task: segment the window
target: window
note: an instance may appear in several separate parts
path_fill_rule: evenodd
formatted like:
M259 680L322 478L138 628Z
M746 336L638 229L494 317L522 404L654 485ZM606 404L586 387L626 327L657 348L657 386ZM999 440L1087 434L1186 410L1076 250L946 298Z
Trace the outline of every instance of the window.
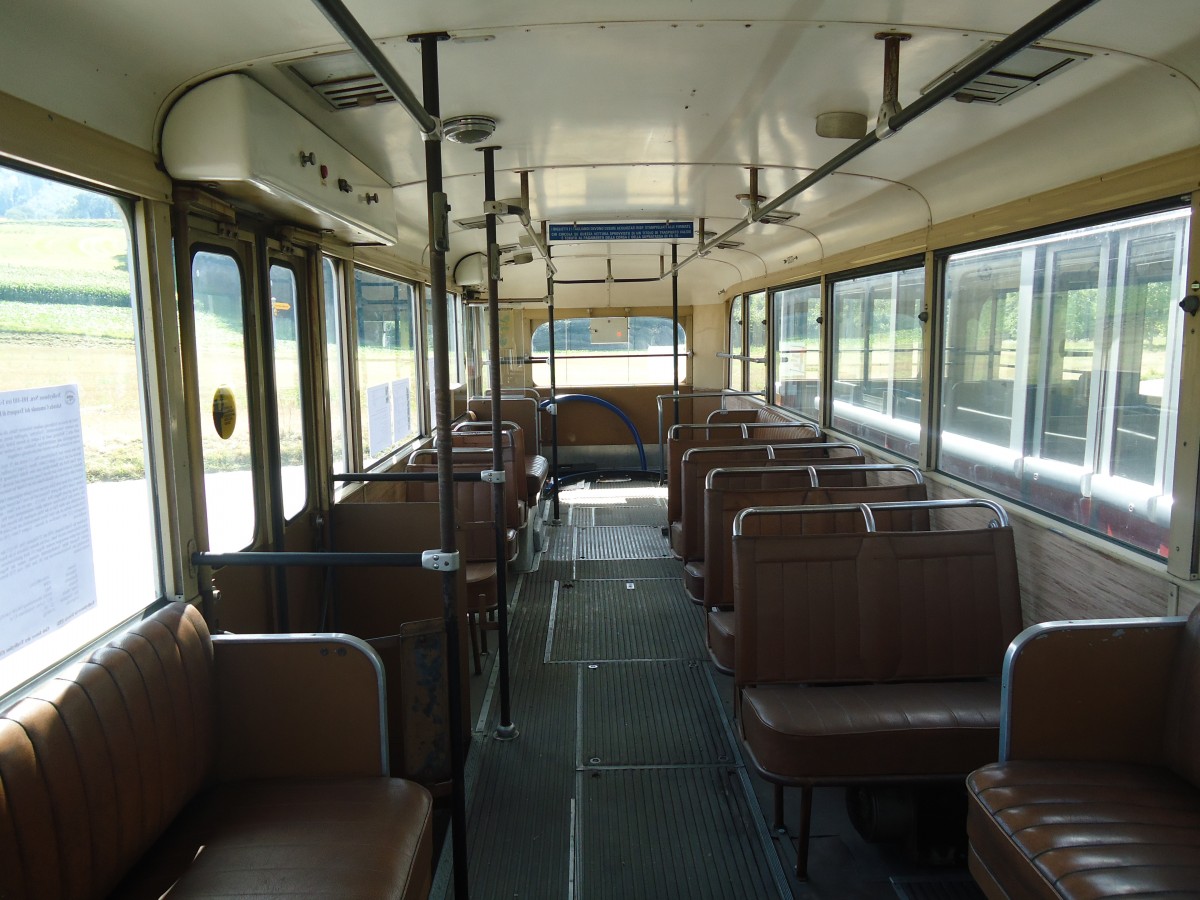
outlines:
M773 402L798 412L815 420L819 420L821 373L821 340L819 320L821 313L821 289L819 283L777 291L772 298L774 310L775 376Z
M922 389L921 377L923 330L919 315L922 309L924 289L924 266L834 281L832 291L833 342L832 427L915 460L920 436Z
M148 431L130 226L124 205L110 196L0 167L0 695L15 688L154 602L163 593L147 443Z
M349 465L346 440L344 359L342 290L339 265L327 256L322 259L327 376L332 450L332 472L337 473L347 473Z
M282 498L285 518L289 519L302 512L307 502L307 485L305 477L305 441L302 396L302 376L299 331L300 323L298 290L295 274L290 268L276 264L270 267L272 315L272 343L275 372L276 406L280 447Z
M411 284L377 273L356 269L354 277L358 332L357 365L359 388L358 404L362 426L364 463L376 462L402 443L418 433L418 383L416 366L415 291Z
M728 386L730 390L741 391L746 390L746 378L744 361L741 357L746 356L746 345L743 326L744 314L744 298L740 297L731 302L729 325L729 335Z
M459 338L460 328L458 299L453 293L447 293L446 298L449 368L449 380L452 385L462 383L461 358L459 351ZM433 334L433 315L431 291L426 287L425 294L425 325L427 368L430 395L432 399L434 387L434 357L435 346Z
M1178 398L1182 313L1173 303L1184 291L1189 212L1179 209L948 256L943 280L946 337L939 465L940 469L1137 548L1165 557L1170 514L1174 435Z
M651 316L555 319L556 385L580 387L599 385L653 384L673 384L672 363L675 342L671 319ZM549 322L536 327L532 337L532 352L535 357L549 355ZM686 333L681 324L676 332L679 346L679 378L682 382L687 376ZM534 385L549 386L549 365L548 361L533 364Z
M746 354L747 390L765 393L767 385L767 367L766 363L767 345L767 306L766 291L750 294L746 299L746 325L745 330L747 347Z
M193 254L192 269L197 364L209 547L214 552L237 551L253 543L255 532L255 511L245 331L243 313L244 279L236 258L224 252L201 250Z

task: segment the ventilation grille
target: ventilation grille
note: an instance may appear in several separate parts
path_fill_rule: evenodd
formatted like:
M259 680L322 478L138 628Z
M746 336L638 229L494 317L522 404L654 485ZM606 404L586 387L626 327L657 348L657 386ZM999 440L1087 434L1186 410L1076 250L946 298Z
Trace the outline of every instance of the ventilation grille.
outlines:
M727 239L720 242L714 245L716 249L728 250L737 249L744 246L744 242ZM703 235L703 240L707 243L717 236L717 233L712 231L705 231Z
M338 52L295 61L284 66L305 83L335 110L354 109L391 101L395 98L374 74L364 71L364 65L354 52Z
M954 95L959 102L977 102L998 106L1043 83L1048 79L1089 58L1090 54L1031 45L967 84ZM996 45L996 42L990 42L945 72L922 89L922 95L929 92Z
M760 218L759 222L763 224L776 225L784 224L796 217L796 213L781 211L776 211Z

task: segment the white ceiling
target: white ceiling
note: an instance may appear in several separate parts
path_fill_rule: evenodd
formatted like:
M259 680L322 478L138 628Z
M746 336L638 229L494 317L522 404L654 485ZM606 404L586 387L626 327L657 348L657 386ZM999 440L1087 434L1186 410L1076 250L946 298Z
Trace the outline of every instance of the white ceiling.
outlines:
M345 0L350 10L417 94L421 95L420 52L405 36L444 29L459 39L439 46L442 114L484 113L497 118L497 196L519 195L518 171L529 171L531 214L539 222L706 219L706 229L723 232L745 213L734 194L748 192L748 165L761 166L759 192L770 199L849 144L815 136L815 115L832 110L857 111L874 120L881 96L882 48L875 32L900 29L914 35L901 49L900 102L908 105L928 82L988 40L1000 38L1040 13L1050 0L855 0L761 0L749 5L716 0L607 0L588 4L555 0ZM1192 145L1200 138L1200 25L1195 0L1102 0L1051 35L1047 44L1090 52L1092 58L1000 108L946 102L786 207L799 215L786 226L753 226L737 238L744 248L714 252L682 271L682 302L716 302L722 288L803 262ZM303 0L208 0L204 4L161 0L5 0L5 28L0 30L0 89L147 149L155 150L163 117L181 91L213 74L244 70L394 184L399 246L410 259L422 262L426 237L423 146L416 128L397 103L333 112L286 64L346 47L316 7ZM603 278L610 258L616 278L657 276L667 243L555 245L563 278ZM443 155L453 219L482 213L482 153L447 142ZM667 284L567 287L558 296L565 305L641 305L671 302ZM534 264L505 267L502 297L542 296L545 272ZM483 247L483 232L453 230L450 263ZM516 242L520 229L514 221L501 228L501 242ZM55 48L56 68L46 66L47 47Z

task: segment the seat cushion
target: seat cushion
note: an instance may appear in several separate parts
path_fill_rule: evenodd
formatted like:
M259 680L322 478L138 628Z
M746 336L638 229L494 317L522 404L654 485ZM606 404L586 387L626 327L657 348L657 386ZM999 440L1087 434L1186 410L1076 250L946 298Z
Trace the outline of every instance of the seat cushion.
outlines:
M694 603L703 604L704 600L705 568L705 560L691 560L684 566L683 575L684 587L690 598Z
M1164 768L1116 763L1061 761L1015 761L986 766L968 776L968 831L974 857L1009 894L1039 898L1094 898L1117 896L1193 896L1200 887L1200 790Z
M735 612L731 610L709 610L707 617L707 643L710 656L714 664L720 671L730 674L734 672L735 652Z
M236 783L209 790L189 806L116 893L123 897L158 897L169 888L169 898L257 897L426 898L431 880L431 797L425 789L411 782L385 777L296 781L286 780Z
M814 686L772 685L743 688L741 725L746 743L761 774L784 783L845 783L865 779L876 780L962 776L998 756L1000 683L975 681Z

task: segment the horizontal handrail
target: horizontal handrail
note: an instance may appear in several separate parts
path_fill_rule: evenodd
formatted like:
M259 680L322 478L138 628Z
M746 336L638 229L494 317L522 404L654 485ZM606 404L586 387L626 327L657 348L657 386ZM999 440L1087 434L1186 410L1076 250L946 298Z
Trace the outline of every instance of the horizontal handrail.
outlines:
M742 524L745 519L757 515L767 515L782 514L805 515L856 511L861 513L868 533L876 532L875 521L870 508L879 504L853 503L768 507L749 507L740 511L734 518L733 532L734 536L743 536Z
M706 477L706 488L713 488L716 473L726 474L730 473L745 474L772 474L808 472L810 476L810 482L813 487L820 487L817 473L824 471L841 473L859 471L888 471L905 472L912 475L915 484L924 484L923 474L914 466L902 464L850 464L844 465L750 466L724 466L711 470Z

